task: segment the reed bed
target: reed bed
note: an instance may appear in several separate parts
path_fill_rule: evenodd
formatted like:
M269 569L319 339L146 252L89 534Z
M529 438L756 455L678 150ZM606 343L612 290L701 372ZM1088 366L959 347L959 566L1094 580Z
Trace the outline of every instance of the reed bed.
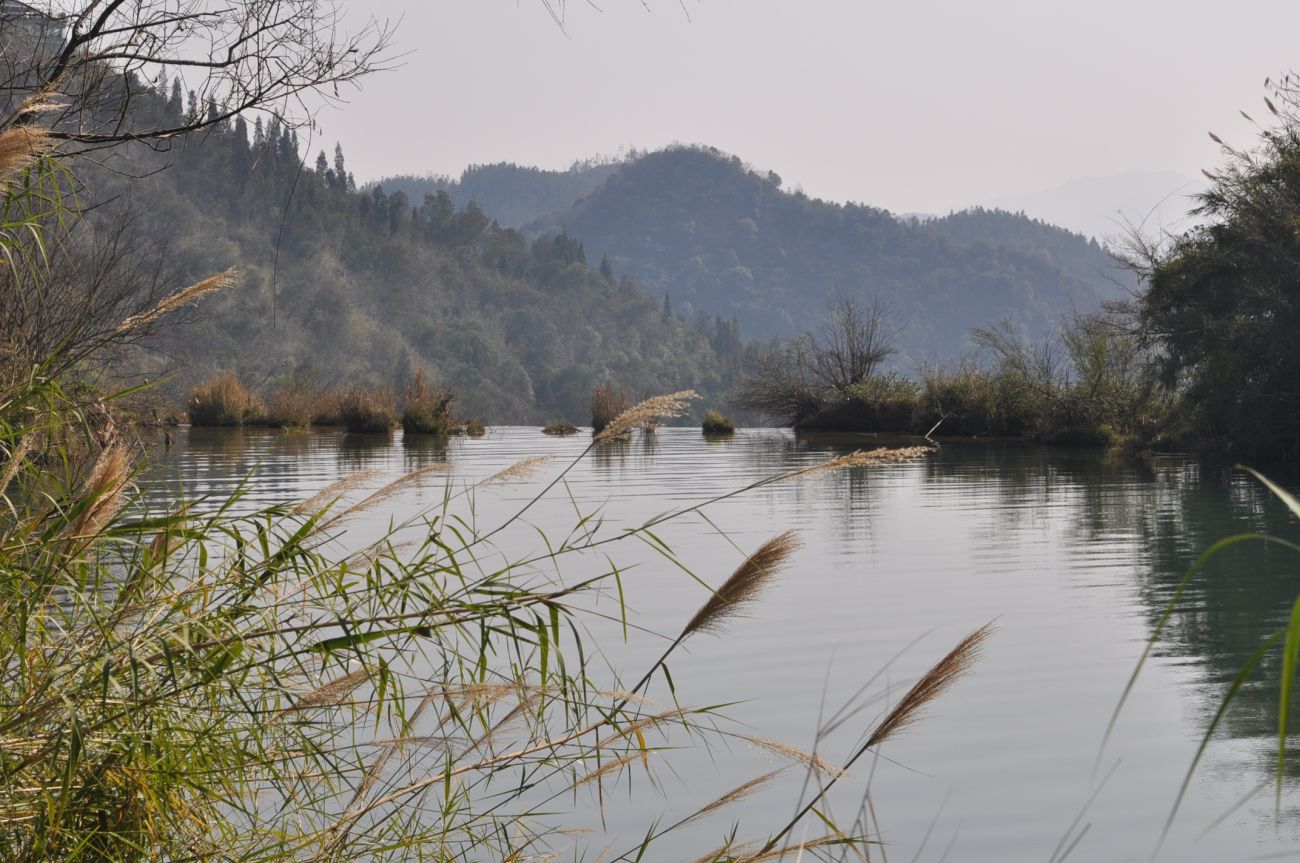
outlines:
M242 384L234 374L228 372L219 374L196 387L187 398L187 410L190 422L196 426L223 427L234 427L264 421L268 411L261 398Z
M390 392L383 390L354 387L344 392L340 400L339 409L343 425L350 433L389 433L399 426L400 420L395 405L396 400Z
M592 394L591 403L592 423L593 431L598 434L605 430L613 420L628 409L629 403L625 392L621 389L617 389L612 382L607 380L596 387Z

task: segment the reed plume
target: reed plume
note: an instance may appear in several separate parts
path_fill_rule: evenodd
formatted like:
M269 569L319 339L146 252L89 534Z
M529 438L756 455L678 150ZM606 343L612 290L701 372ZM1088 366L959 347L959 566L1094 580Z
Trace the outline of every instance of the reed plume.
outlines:
M917 721L925 708L968 672L978 658L984 643L995 629L991 622L974 631L960 642L913 685L899 702L874 729L867 739L846 762L840 772L823 785L807 804L767 842L757 856L746 860L764 859L803 817L823 798L839 779L864 754Z
M620 413L595 436L594 443L602 443L626 433L635 428L645 427L657 420L676 417L684 413L690 400L700 398L694 390L685 390L669 394L652 397L643 401Z
M787 768L779 768L749 780L734 788L680 821L674 827L680 826L710 814L744 799L765 785Z
M346 517L372 508L418 484L430 474L448 471L448 466L444 464L438 464L412 471L382 487L331 520L331 523Z
M356 688L369 679L370 673L368 669L362 668L328 681L315 689L300 696L291 706L280 712L280 717L291 712L338 705L343 702Z
M700 631L719 632L727 620L739 614L760 595L769 584L776 571L802 544L796 531L785 531L767 542L748 557L702 606L683 629L681 639Z
M484 486L526 478L532 474L541 467L552 460L552 456L534 456L521 459L505 469L491 476L482 483Z
M0 474L0 496L4 495L5 491L16 476L32 447L32 436L23 437L10 453L3 474Z
M235 281L236 272L234 268L230 268L219 274L208 278L165 297L155 305L153 309L125 318L116 329L115 334L119 335L148 326L167 314L182 306L195 304L209 294L229 286Z
M891 448L882 447L867 451L859 450L795 472L789 476L806 476L856 467L863 467L889 463L907 461L934 453L934 447L914 446L913 447Z
M925 708L968 672L978 658L984 643L993 632L994 626L991 622L973 632L965 638L913 685L895 707L879 724L863 746L863 750L874 747L918 721Z
M301 514L314 514L346 493L382 475L379 471L357 471L331 484L295 506L294 511Z
M90 537L98 534L120 510L124 502L123 491L130 477L132 462L129 449L124 443L114 440L101 451L83 487L83 495L89 502L77 517L69 529L69 535L76 537Z

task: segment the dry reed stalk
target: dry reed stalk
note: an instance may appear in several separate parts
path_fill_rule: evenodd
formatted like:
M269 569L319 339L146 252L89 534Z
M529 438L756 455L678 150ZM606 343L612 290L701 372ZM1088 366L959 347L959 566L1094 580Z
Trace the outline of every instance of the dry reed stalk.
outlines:
M715 800L685 818L675 826L683 825L696 819L710 814L744 799L765 785L778 775L784 772L785 768L779 768L749 780L724 794Z
M889 737L901 731L918 721L923 710L956 682L963 675L968 672L978 658L985 642L994 630L994 624L989 622L966 637L912 686L895 707L876 728L861 749L866 750L885 742Z
M637 404L619 414L601 431L595 436L594 443L602 443L626 433L635 428L644 427L657 420L680 416L686 409L690 400L700 398L694 390L685 390L669 394L652 397Z
M809 752L798 747L783 742L757 736L741 735L741 739L755 746L814 769L814 770L837 778L848 771L839 766L831 763L815 753Z
M424 478L434 473L446 472L450 467L446 465L434 465L412 471L382 487L364 499L341 513L330 522L332 523L351 515L365 511L388 500L420 482Z
M828 835L809 840L802 840L798 843L778 848L765 849L751 856L739 858L740 863L760 863L764 861L781 859L788 855L798 855L801 860L804 851L809 851L824 847L843 845L847 839L840 835Z
M641 760L643 755L640 751L632 754L615 759L608 762L578 779L569 788L574 789L598 780L612 772L617 771L630 764Z
M379 478L382 474L378 471L357 471L331 484L295 506L294 511L301 514L314 514L346 493L372 480Z
M510 466L483 481L482 485L485 486L527 478L538 469L552 460L552 456L533 456L520 459Z
M728 619L742 612L747 605L753 602L768 585L778 569L802 544L796 531L785 531L767 542L748 557L696 613L684 628L681 639L700 631L719 632Z
M124 505L123 491L130 477L131 461L129 448L120 442L114 440L101 451L83 487L82 495L91 500L69 529L69 535L75 537L89 537L99 534Z
M4 494L9 485L16 476L32 446L32 436L25 436L11 452L3 474L0 477L0 495Z
M19 126L0 132L0 179L4 179L6 185L9 177L25 168L50 149L51 141L45 129L31 126Z
M649 727L656 726L677 719L691 711L686 708L678 708L649 716L643 717L619 728L613 733L604 738L597 741L596 748L603 748L617 741L639 733Z
M369 669L362 668L339 677L335 678L302 695L289 707L281 711L277 716L283 716L289 713L322 707L336 706L344 701L356 688L369 679L370 673Z
M151 310L128 317L119 324L115 331L118 335L147 326L169 313L182 306L195 304L209 294L229 286L235 281L236 270L232 267L217 275L210 277L182 290L173 293L164 298Z
M876 727L867 739L846 762L841 772L845 772L864 754L917 721L925 708L968 672L978 658L983 645L994 629L994 624L990 622L971 633L959 643L912 686L899 702ZM790 831L829 791L841 776L836 775L823 785L807 804L771 838L753 860L769 859L768 855Z
M860 450L847 454L790 474L792 477L812 475L844 469L907 461L934 453L934 447L915 446L898 448L879 448L867 451Z

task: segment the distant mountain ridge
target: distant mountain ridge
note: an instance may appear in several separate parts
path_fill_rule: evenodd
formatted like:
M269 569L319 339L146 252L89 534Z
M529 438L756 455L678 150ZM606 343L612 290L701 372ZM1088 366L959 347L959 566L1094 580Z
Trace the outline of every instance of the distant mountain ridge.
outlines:
M622 163L617 161L594 159L576 163L567 170L557 171L506 163L469 166L456 180L446 176L417 176L403 175L384 178L369 185L381 187L389 196L400 190L417 206L427 196L444 190L458 209L475 203L503 227L517 228L540 217L565 207L595 190L605 179L617 171Z
M1129 171L1107 176L1074 178L1054 188L1026 194L1002 196L984 201L985 206L1026 214L1106 242L1123 238L1130 227L1138 227L1150 235L1165 230L1177 230L1191 226L1188 211L1193 204L1191 198L1205 188L1205 181L1171 171Z
M735 316L745 337L785 336L818 326L832 297L879 295L892 306L904 364L950 358L969 347L969 330L1007 317L1030 336L1044 335L1071 311L1091 309L1134 286L1134 280L1104 248L1086 237L1022 215L978 208L927 221L899 220L885 210L859 204L837 204L782 190L777 174L753 170L739 159L708 147L678 147L649 154L620 166L585 197L524 227L533 236L564 232L582 241L591 261L607 255L616 271L632 273L648 292L668 297L677 314Z

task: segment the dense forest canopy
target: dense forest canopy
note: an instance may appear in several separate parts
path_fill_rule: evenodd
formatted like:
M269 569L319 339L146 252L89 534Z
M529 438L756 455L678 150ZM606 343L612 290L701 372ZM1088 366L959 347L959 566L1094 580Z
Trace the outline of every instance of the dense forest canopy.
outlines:
M737 158L709 148L677 147L629 161L588 197L526 227L535 234L563 231L581 238L592 257L608 255L616 269L633 273L647 290L670 299L678 313L736 316L744 333L757 337L784 336L819 326L835 296L878 297L889 303L900 334L900 364L905 368L924 360L952 358L969 346L969 329L1008 317L1031 338L1048 333L1067 313L1098 308L1102 301L1124 295L1136 282L1105 249L1087 238L1019 215L996 211L973 210L930 221L901 220L882 209L851 203L842 206L783 189L780 176L751 169Z
M107 171L82 165L86 201L107 202L88 216L102 236L119 231L143 232L182 282L236 266L240 281L209 301L199 318L158 335L151 344L164 355L157 372L179 362L178 388L216 371L232 371L254 386L270 386L288 377L308 378L321 387L360 383L399 388L420 368L456 389L466 413L496 422L586 421L592 388L609 377L633 396L691 388L714 394L725 391L739 359L740 337L729 320L687 322L663 313L659 300L646 297L633 278L589 265L580 240L559 234L530 241L517 231L501 227L476 205L457 206L446 191L413 200L404 191L358 190L341 150L307 159L298 131L272 118L223 123L160 154L142 148L112 153ZM175 78L135 98L135 110L175 118L215 109L198 104Z

